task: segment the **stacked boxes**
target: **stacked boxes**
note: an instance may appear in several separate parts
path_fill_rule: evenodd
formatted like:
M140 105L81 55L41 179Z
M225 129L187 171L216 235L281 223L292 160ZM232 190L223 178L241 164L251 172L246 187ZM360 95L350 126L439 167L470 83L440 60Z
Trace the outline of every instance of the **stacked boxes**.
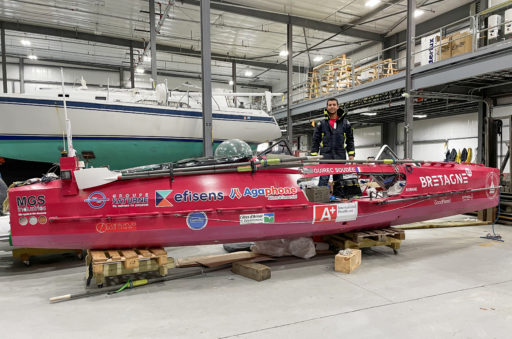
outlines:
M472 51L472 42L473 42L471 33L466 32L464 33L456 33L452 35L451 42L451 55L452 57L470 52Z
M455 33L447 36L442 39L441 44L441 59L444 60L456 56L467 53L472 51L473 35L469 32L465 32L461 33Z

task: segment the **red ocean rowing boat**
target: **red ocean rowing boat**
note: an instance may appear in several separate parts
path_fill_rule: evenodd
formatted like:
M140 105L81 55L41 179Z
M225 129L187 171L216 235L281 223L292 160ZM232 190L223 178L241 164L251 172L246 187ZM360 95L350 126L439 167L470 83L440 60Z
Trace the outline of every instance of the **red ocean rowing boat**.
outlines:
M393 225L420 221L493 207L498 204L499 170L476 164L380 160L370 161L326 161L304 157L283 160L273 159L186 168L175 168L171 165L148 171L111 172L104 168L78 169L76 158L61 158L61 178L19 187L9 190L11 235L13 246L35 248L73 248L92 249L158 246L176 246L247 241L317 235L383 228ZM356 184L365 192L341 201L330 202L310 200L298 183L312 177L328 174L351 174L358 178Z

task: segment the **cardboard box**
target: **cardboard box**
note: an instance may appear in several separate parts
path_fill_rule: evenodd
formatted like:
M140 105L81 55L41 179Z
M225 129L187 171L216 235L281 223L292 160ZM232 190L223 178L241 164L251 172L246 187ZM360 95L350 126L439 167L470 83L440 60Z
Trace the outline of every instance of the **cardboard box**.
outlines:
M451 36L447 36L447 37L442 38L441 43L441 60L443 60L447 59L451 57L451 50L452 52L451 43Z
M472 39L473 37L471 33L457 33L451 36L451 57L467 53L472 51L472 44L473 40Z
M307 197L310 202L319 202L328 203L330 200L330 188L327 186L313 186L305 189L305 193Z
M361 249L350 249L351 253L344 255L340 253L335 256L335 262L334 267L336 272L346 273L350 273L360 266L361 262ZM344 251L339 251L342 252Z

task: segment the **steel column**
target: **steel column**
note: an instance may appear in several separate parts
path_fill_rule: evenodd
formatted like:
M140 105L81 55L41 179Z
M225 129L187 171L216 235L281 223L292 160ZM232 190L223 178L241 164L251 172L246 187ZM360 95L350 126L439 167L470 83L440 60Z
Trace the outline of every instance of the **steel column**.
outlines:
M1 39L2 59L2 70L3 88L3 92L5 93L9 92L7 90L7 71L6 54L5 33L4 25L2 23L1 30Z
M288 51L287 60L288 69L287 74L287 132L289 144L293 147L293 133L292 128L291 105L292 105L293 79L293 35L292 37L293 27L290 20L287 24L287 53Z
M120 79L119 81L120 83L120 88L124 88L124 71L123 67L120 67L119 70L120 74L119 72Z
M150 39L151 61L151 77L153 80L152 87L155 88L157 81L157 69L156 46L156 40L155 17L155 4L154 0L149 0L150 30Z
M407 39L406 70L406 81L405 92L407 95L405 108L404 131L404 157L407 159L412 159L413 155L412 151L413 145L413 116L414 112L413 103L413 98L410 94L412 87L411 71L414 63L412 54L415 46L415 23L414 14L416 7L416 0L408 0L407 11L408 9L407 20Z
M486 105L483 101L478 103L477 131L478 134L477 155L474 162L484 164L486 159L485 158L485 154L486 150L485 146L486 142L486 125L485 123L487 118L486 109Z
M131 88L135 88L134 68L133 50L133 44L130 44L130 76Z
M19 58L19 70L20 88L20 93L25 93L25 89L24 84L25 86L24 71L24 60L23 58Z
M236 76L237 76L236 72L237 72L236 62L232 62L232 83L233 81L232 89L233 93L236 93L237 91L237 80ZM238 97L234 96L233 101L236 108L237 106L237 98Z
M202 70L202 101L203 123L203 149L205 158L213 156L212 113L212 99L211 76L211 53L210 30L210 0L202 0L200 4L201 30L201 48Z

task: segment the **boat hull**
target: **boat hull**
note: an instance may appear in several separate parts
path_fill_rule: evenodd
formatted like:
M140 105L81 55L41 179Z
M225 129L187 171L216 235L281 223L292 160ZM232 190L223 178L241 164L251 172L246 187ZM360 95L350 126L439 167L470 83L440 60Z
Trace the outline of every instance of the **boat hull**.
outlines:
M420 167L367 165L364 170L375 173L392 174L397 170L407 176L407 184L400 194L384 198L361 197L348 201L330 204L311 202L297 184L297 179L314 175L317 169L323 174L340 172L361 172L361 166L321 165L311 167L308 171L293 169L270 169L249 173L229 173L182 176L171 179L167 177L118 181L92 189L78 190L72 180L56 180L46 184L40 183L10 190L11 228L13 245L19 247L54 248L122 248L156 246L177 246L248 241L316 235L382 228L393 225L420 221L494 207L498 202L498 170L472 165L438 165L426 164Z
M74 147L79 153L83 151L94 152L95 158L90 161L93 166L109 166L114 169L118 169L162 162L175 161L186 158L203 156L202 113L193 109L174 109L169 107L134 104L108 103L96 103L69 100L67 104L69 118L72 124ZM0 156L20 160L48 162L57 162L64 147L65 128L63 102L58 100L36 98L0 96ZM240 110L223 112L213 111L213 137L216 145L225 140L236 138L242 139L253 145L278 138L282 135L279 128L273 117L253 111L250 113Z

